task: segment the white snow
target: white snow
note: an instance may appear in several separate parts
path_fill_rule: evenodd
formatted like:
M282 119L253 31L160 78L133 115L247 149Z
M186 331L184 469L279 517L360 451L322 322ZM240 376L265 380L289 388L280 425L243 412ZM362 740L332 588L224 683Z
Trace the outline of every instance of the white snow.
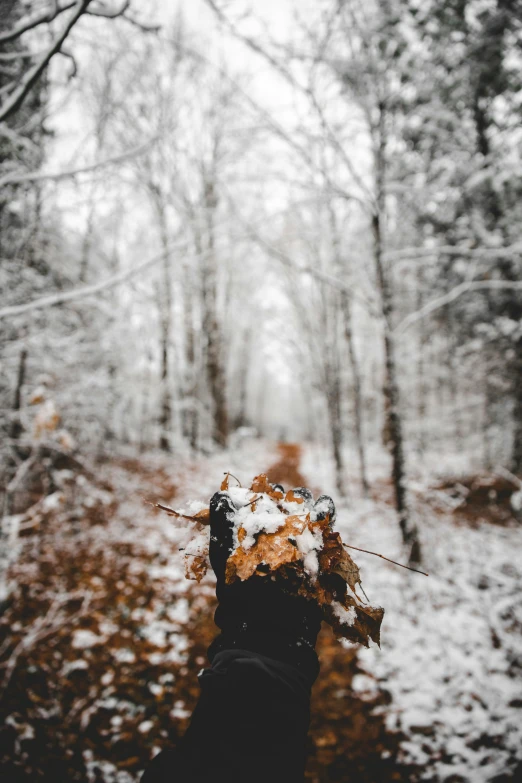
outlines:
M312 579L316 578L319 568L319 564L317 552L323 547L323 538L320 530L312 531L306 526L302 533L296 537L296 541L299 552L303 555L303 559L304 569Z
M72 647L76 649L83 649L92 647L98 644L104 643L107 639L103 636L99 636L87 629L79 629L74 631L72 641Z
M235 531L235 547L239 545L237 537L237 532L241 526L246 531L246 535L241 544L242 548L246 550L250 549L255 543L255 536L260 533L274 533L284 525L286 521L286 516L278 508L276 503L267 495L263 493L257 494L250 493L251 497L245 502L249 503L255 497L259 498L255 504L255 511L252 510L252 505L247 505L243 504L233 515L233 519ZM237 497L238 492L234 493Z
M339 620L342 625L352 626L356 618L355 608L352 606L347 609L340 604L339 602L333 601L331 605L334 613Z

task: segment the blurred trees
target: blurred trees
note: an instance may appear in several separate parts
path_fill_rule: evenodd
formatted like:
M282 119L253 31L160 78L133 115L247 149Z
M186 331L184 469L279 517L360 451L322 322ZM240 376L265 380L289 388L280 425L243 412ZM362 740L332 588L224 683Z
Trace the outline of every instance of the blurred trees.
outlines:
M51 435L57 448L64 429L83 451L159 448L177 454L225 446L234 427L254 425L264 434L300 438L310 435L330 443L340 492L356 479L365 493L372 487L370 463L383 442L388 449L401 533L414 558L419 556L416 525L409 506L407 477L414 465L505 465L522 470L522 298L520 290L520 18L515 0L413 3L409 0L321 2L296 20L284 40L274 39L253 18L233 20L214 3L220 34L195 35L180 14L150 36L127 6L93 3L62 4L39 10L51 50L70 16L84 9L62 48L1 125L0 152L2 429L4 486L34 444L33 421L39 406L52 403L61 421ZM31 30L3 42L0 76L6 102L39 60ZM33 20L23 4L3 2L9 30ZM59 304L34 299L65 294ZM243 68L238 39L250 54ZM232 40L236 56L224 51Z

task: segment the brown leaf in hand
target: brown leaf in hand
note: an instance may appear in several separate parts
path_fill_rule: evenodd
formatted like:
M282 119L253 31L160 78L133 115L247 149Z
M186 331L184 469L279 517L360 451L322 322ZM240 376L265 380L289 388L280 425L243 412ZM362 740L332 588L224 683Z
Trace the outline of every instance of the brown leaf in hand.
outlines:
M359 568L344 548L340 536L337 532L329 532L323 534L324 546L319 556L320 567L322 572L329 573L337 573L355 592L355 586L361 582Z
M287 502L296 502L300 504L304 503L304 498L298 495L295 495L292 489L287 491L285 498L286 503Z
M260 474L254 478L251 487L251 491L257 493L262 493L271 494L272 490L266 474Z
M355 616L350 624L342 622L334 610L332 604L323 607L326 621L331 625L334 632L338 638L345 638L353 642L363 644L365 648L369 646L369 638L380 646L380 629L385 609L363 605L350 595L346 595L340 603L347 610L353 609Z
M260 533L255 544L249 549L245 551L242 546L238 546L228 559L226 569L226 582L231 583L237 578L244 580L252 576L260 564L266 564L272 572L276 570L282 565L296 561L299 557L298 549L289 539L293 539L302 532L306 523L301 517L288 515L284 526L274 533ZM241 544L247 534L241 527L238 532L238 538Z

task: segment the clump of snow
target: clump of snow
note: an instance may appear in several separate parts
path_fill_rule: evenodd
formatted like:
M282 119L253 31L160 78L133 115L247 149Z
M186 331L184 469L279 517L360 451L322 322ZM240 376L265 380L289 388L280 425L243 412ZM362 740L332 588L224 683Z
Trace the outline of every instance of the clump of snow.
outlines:
M352 606L347 609L338 602L334 601L331 606L335 615L339 620L342 625L352 626L356 618L356 612L354 607Z
M110 651L115 660L121 663L133 663L136 661L136 657L133 651L128 648L117 648Z
M177 700L169 714L174 719L185 719L191 716L191 712L185 708L185 703L181 700Z
M278 508L276 503L266 494L257 495L247 490L249 496L233 515L235 549L239 544L237 536L240 526L246 531L246 535L241 544L244 550L250 549L255 543L255 536L261 533L274 533L286 523L286 516ZM234 503L234 498L239 498L241 502L245 497L242 493L246 492L241 488L235 488L228 494ZM250 503L256 496L255 511L253 511Z
M522 511L522 488L512 494L510 498L511 508L516 512Z
M233 504L236 508L240 508L250 502L256 495L250 490L246 488L240 487L230 487L227 492Z
M102 636L98 636L93 632L87 629L79 629L73 632L72 647L76 649L83 649L92 647L98 644L104 643L107 640Z
M62 668L61 673L62 676L66 676L68 674L73 671L80 670L84 670L88 669L88 664L86 660L82 658L72 661L66 662Z
M309 510L304 502L292 501L288 501L284 500L280 502L282 507L290 515L303 515L303 518Z
M303 556L303 562L304 568L307 573L312 579L316 579L319 569L319 564L317 552L321 550L323 546L323 537L320 530L311 531L307 526L302 533L296 537L296 543L299 551Z
M185 553L193 555L204 555L208 552L208 548L209 538L208 531L203 531L195 536L186 547Z

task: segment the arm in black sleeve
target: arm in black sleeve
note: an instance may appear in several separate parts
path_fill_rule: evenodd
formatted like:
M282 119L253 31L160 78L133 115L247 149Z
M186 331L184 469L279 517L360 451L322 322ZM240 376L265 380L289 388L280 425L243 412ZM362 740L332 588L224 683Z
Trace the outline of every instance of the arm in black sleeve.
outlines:
M303 783L307 736L310 714L310 690L320 668L314 648L321 621L320 613L316 605L304 598L288 594L270 573L227 585L225 579L226 562L233 548L233 530L232 517L235 509L226 491L212 496L210 507L210 561L216 576L216 592L219 604L215 614L215 622L221 632L209 648L210 667L199 675L201 693L188 730L175 751L164 751L156 757L142 779L142 783L205 783L215 781L262 783Z

